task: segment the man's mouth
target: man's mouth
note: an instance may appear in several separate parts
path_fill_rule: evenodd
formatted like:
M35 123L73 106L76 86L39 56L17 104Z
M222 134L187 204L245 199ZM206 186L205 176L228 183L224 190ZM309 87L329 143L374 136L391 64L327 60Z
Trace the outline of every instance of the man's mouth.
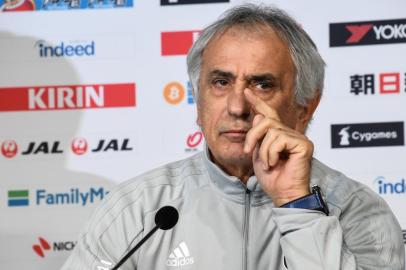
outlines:
M228 129L230 130L225 130L219 133L223 136L225 137L232 142L244 142L248 131L247 129Z

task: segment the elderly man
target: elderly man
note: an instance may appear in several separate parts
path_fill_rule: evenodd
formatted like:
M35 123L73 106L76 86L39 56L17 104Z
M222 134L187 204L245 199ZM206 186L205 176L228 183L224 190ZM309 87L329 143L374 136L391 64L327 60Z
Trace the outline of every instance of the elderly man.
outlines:
M154 226L154 215L161 206L172 205L179 210L179 222L172 230L158 232L123 265L121 269L256 269L332 270L339 269L404 269L404 248L398 223L385 202L366 187L329 168L313 158L313 143L303 134L319 102L323 86L324 63L311 39L294 20L280 10L263 6L245 5L230 9L221 19L204 29L188 55L188 72L195 91L198 111L197 123L201 126L207 145L206 150L190 158L161 167L122 184L103 203L86 227L75 250L63 268L67 270L92 269L105 269L114 264Z

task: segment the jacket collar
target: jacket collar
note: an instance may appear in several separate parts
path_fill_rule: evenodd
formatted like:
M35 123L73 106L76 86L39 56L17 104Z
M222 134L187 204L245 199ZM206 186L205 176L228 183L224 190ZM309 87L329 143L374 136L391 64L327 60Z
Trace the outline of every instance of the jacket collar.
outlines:
M221 192L225 194L228 198L234 201L241 203L245 203L247 199L247 191L250 193L252 206L253 205L263 204L272 201L269 197L263 190L255 175L250 177L246 185L238 178L234 176L231 176L226 173L212 161L210 157L210 153L206 144L205 149L203 153L203 162L207 170L211 184L217 189Z

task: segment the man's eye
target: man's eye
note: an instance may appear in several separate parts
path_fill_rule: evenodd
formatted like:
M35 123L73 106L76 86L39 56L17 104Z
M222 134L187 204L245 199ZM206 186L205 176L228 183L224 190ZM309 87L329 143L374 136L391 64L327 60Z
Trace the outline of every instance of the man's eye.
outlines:
M226 87L228 85L228 81L223 79L216 79L218 80L214 80L213 83L216 87L221 87L219 88Z
M258 90L264 91L269 90L271 89L273 85L269 82L256 82L255 84L254 82L254 87Z

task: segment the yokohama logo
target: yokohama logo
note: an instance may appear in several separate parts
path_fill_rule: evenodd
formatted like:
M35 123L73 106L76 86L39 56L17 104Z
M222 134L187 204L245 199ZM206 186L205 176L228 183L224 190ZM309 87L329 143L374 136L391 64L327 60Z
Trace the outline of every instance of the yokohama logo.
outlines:
M123 84L110 84L88 85L51 86L27 87L5 88L0 88L0 111L27 111L50 110L88 109L93 108L131 107L136 106L136 93L135 84L131 83Z
M395 19L393 20L371 21L356 22L334 23L330 24L330 47L345 46L370 45L379 44L406 43L406 19Z

